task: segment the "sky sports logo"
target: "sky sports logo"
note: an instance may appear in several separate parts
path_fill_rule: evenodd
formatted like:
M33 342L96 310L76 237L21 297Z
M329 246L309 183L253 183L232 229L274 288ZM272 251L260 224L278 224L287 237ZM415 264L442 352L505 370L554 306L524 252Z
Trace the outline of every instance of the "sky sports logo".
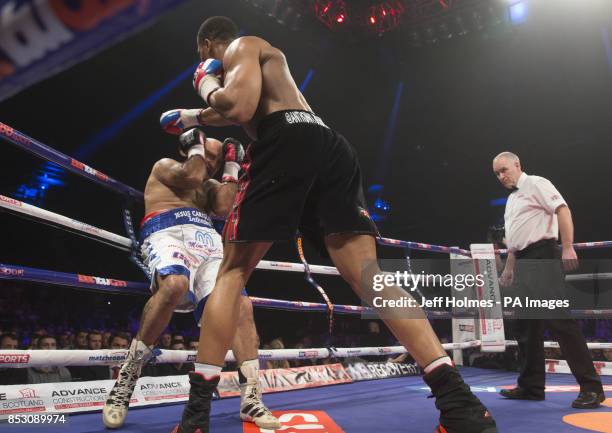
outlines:
M6 354L0 353L0 364L25 364L29 363L30 358L30 354Z

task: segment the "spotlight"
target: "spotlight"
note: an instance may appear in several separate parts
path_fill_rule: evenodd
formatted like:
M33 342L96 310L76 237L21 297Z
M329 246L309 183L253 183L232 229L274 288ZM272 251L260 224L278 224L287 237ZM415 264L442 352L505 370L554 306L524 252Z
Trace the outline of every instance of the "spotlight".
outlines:
M519 1L509 6L509 10L510 22L515 25L523 24L527 19L528 11L527 3L524 1Z
M328 28L333 29L339 25L343 25L347 20L348 15L346 6L344 0L316 0L314 7L315 14L318 20L325 24Z

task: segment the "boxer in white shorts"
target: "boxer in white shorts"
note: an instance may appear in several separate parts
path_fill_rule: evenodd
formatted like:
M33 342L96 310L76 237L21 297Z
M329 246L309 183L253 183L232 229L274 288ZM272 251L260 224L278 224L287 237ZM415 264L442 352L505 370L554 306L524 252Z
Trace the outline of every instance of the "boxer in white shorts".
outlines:
M158 289L158 279L173 275L181 275L186 277L189 282L187 291L173 310L177 312L191 312L196 308L200 301L204 300L213 289L220 263L223 257L223 247L221 237L214 228L209 216L205 213L195 208L189 207L181 207L176 209L154 212L145 216L141 225L142 255L145 264L149 269L151 278L151 289L154 294Z
M209 214L225 217L231 209L237 190L237 178L244 151L241 144L236 139L227 139L223 142L205 136L201 130L194 129L181 134L179 151L186 159L182 162L167 158L156 161L145 187L145 217L141 225L142 257L150 271L152 296L143 309L139 330L132 342L125 362L103 408L103 422L107 428L117 428L122 426L127 415L130 400L143 366L153 355L152 351L157 340L169 323L173 312L191 312L204 303L213 289L223 254L222 240L212 225ZM232 348L239 366L239 375L241 394L240 419L254 422L259 428L274 429L280 428L280 423L261 401L258 377L258 357L259 338L255 327L251 302L244 291L241 300L241 320ZM223 166L222 183L213 179Z

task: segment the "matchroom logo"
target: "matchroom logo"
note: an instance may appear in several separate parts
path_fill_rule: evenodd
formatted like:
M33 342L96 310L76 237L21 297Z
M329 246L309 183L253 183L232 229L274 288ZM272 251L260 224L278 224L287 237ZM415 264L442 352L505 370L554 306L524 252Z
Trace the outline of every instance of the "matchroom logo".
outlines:
M301 433L315 432L336 433L346 433L323 411L272 411L273 415L277 417L282 425L280 429L274 431L284 431L293 432L298 431ZM261 429L252 423L243 422L243 433L272 433L272 430L266 429Z

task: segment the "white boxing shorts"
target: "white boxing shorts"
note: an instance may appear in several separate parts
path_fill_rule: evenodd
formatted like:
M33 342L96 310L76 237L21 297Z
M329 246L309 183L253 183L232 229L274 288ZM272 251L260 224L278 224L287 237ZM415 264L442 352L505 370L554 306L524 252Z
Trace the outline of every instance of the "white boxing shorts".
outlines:
M144 264L149 268L151 279L151 289L154 294L157 289L157 276L182 275L189 279L189 290L186 295L176 308L176 312L191 312L212 292L223 256L223 246L221 236L216 232L208 215L195 208L186 207L151 213L144 218L140 229L141 251Z

